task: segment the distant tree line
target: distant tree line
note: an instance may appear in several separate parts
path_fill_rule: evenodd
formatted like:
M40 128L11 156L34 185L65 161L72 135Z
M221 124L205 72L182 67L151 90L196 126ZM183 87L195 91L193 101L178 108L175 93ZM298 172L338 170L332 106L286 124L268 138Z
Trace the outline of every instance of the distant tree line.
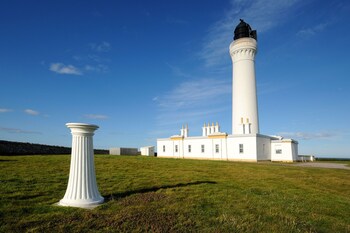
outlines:
M42 155L67 154L71 154L71 148L68 147L56 146L37 144L29 143L15 142L0 140L0 155ZM103 150L97 149L93 151L96 154L107 154L110 152L107 150Z
M326 157L318 157L317 156L316 161L350 161L350 158L342 158Z

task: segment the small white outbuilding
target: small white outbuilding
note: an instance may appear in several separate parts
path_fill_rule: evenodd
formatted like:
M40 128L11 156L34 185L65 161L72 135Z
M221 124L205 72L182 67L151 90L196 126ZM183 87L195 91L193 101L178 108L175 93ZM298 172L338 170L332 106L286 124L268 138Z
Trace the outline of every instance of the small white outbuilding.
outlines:
M144 146L146 147L142 147L140 148L141 154L141 155L146 156L154 156L154 146Z
M299 155L298 158L299 156L299 161L304 162L314 162L316 160L314 155Z
M118 147L114 148L110 148L109 150L109 154L112 155L137 155L138 153L138 149L136 148L125 148Z

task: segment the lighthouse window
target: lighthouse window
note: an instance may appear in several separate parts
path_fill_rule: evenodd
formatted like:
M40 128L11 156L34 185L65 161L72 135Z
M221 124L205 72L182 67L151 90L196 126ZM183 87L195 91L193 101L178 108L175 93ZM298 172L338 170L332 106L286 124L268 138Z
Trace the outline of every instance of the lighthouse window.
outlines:
M218 153L219 153L219 144L216 144L215 147L215 152Z
M190 154L191 150L191 145L188 145L188 151Z
M282 149L276 149L276 154L282 154Z
M201 145L201 152L204 153L205 151L205 145Z
M163 145L163 152L165 152L165 145Z
M178 145L175 145L175 152L178 152Z
M239 144L239 153L244 153L244 151L243 144Z

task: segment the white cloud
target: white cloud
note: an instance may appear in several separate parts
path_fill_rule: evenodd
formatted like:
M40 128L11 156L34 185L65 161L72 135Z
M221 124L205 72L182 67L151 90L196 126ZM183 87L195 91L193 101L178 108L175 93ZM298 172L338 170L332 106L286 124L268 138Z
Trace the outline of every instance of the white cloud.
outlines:
M196 80L187 81L182 83L167 94L162 97L159 97L158 102L160 107L164 109L174 109L176 110L180 108L192 108L198 106L207 105L215 100L219 97L231 93L231 84L226 81L211 79L200 79Z
M81 61L85 59L81 56L79 55L74 55L72 58L77 61Z
M61 74L81 75L82 75L82 72L76 67L72 65L65 65L62 63L51 63L51 64L49 69L54 72Z
M106 119L109 117L105 115L95 114L87 114L83 116L90 119Z
M322 23L317 25L316 25L312 27L300 30L297 34L299 37L306 38L313 36L318 33L324 30L330 23Z
M106 52L110 51L111 47L111 44L107 42L103 41L101 44L91 43L90 44L91 49L97 52Z
M30 109L25 109L24 112L29 115L38 115L41 114L37 111Z
M179 67L171 65L172 64L167 63L166 64L171 70L174 75L181 77L190 78L194 78L194 76L188 73L182 71Z
M199 54L199 57L204 60L206 66L210 67L226 65L230 62L228 50L229 44L232 42L234 34L233 33L235 26L239 23L239 19L241 18L248 22L253 28L258 30L258 35L271 29L286 20L288 15L293 12L293 7L302 0L282 0L278 1L272 0L249 0L245 1L239 0L233 0L231 3L231 8L224 14L223 18L215 23L209 28L208 33L203 42L202 49Z
M102 63L110 62L110 59L96 55L97 54L89 54L87 57L88 60L101 64L99 63Z
M197 80L192 80L181 83L168 93L156 97L152 99L158 106L158 114L156 118L158 126L162 127L168 125L177 125L187 122L201 120L199 121L208 120L213 115L224 111L228 108L225 104L226 100L230 99L229 95L231 92L231 83L224 81L213 79L201 79Z
M284 136L282 137L291 138L304 140L323 139L329 139L338 136L338 134L337 133L325 132L286 132L281 132L277 134Z
M78 62L88 62L101 63L110 62L110 59L103 57L100 56L95 54L89 54L85 55L76 55L72 56L73 59Z
M36 131L32 131L24 130L16 128L12 128L0 127L0 131L6 132L8 133L12 133L27 134L43 134L40 132Z
M108 72L108 66L101 64L99 64L95 66L93 65L85 65L84 69L87 71L99 72L104 73Z
M214 108L209 108L193 109L189 111L188 110L186 111L182 110L171 112L164 112L158 115L156 119L158 120L158 126L170 126L172 125L178 128L181 125L188 122L197 123L199 120L201 125L202 124L207 120L209 120L212 116L222 112L226 110L228 110L229 107L222 106L218 106Z
M292 87L297 84L293 83L281 83L265 82L263 83L258 83L257 86L257 94L260 95L264 95L274 93L274 94L279 92L284 91Z
M0 108L0 113L12 112L14 110L10 109Z

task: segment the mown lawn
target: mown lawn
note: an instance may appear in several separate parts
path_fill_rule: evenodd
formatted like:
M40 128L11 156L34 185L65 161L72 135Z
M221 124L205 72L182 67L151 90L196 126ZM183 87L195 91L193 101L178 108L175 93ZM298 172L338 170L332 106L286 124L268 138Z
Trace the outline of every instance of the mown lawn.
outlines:
M350 160L322 160L318 161L318 160L315 162L328 163L339 163L344 164L348 166L350 166Z
M0 157L0 232L7 232L140 232L350 232L350 170L295 167L272 163L245 163L218 161L181 160L140 157L97 155L95 159L97 180L100 192L108 202L92 210L54 206L64 195L68 180L70 156L62 155L60 156L30 156Z

